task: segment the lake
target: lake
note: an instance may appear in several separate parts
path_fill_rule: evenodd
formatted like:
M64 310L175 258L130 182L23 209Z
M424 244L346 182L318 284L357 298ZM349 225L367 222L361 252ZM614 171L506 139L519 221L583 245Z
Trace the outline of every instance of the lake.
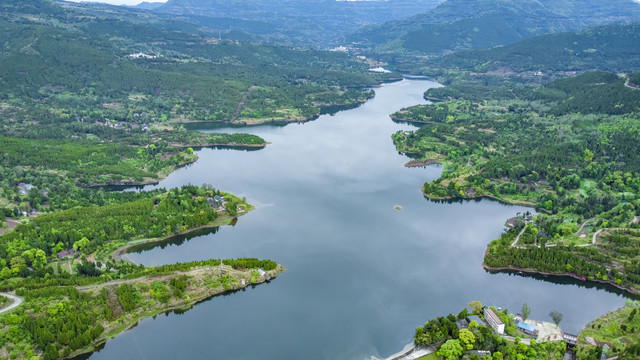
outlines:
M550 321L548 314L553 309L565 314L561 325L565 331L576 333L590 320L625 303L627 297L612 288L565 279L487 273L481 266L486 245L503 231L505 219L532 209L501 204L490 200L437 203L424 199L420 191L423 182L439 177L441 167L406 168L402 165L411 159L397 152L390 137L395 131L416 129L410 124L395 124L388 115L400 108L424 102L423 91L439 84L423 79L408 79L376 88L376 97L358 108L322 116L314 121L284 126L262 126L242 129L265 138L271 144L259 151L201 149L198 162L175 171L157 186L168 188L186 184L208 184L248 199L257 209L239 218L237 224L178 238L128 255L135 262L150 265L214 258L255 257L273 259L288 269L272 282L202 302L186 312L162 315L141 321L138 326L108 341L103 349L87 357L94 359L355 359L385 358L412 341L415 328L431 318L458 312L472 300L509 309L515 313L527 302L533 319ZM225 128L214 131L239 131Z

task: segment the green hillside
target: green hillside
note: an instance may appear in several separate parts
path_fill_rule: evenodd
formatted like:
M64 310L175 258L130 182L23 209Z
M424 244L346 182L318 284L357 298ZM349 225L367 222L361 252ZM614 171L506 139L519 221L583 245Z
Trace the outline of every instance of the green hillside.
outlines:
M414 64L415 71L438 75L454 70L493 75L508 76L514 75L532 77L562 72L566 73L593 70L620 72L630 72L640 68L640 49L637 45L640 41L640 24L598 26L573 33L563 33L543 35L520 41L510 45L487 50L463 51L436 59ZM539 74L531 74L536 71L543 72Z
M601 72L591 72L572 78L557 80L541 87L504 82L502 86L490 85L481 100L479 86L468 88L461 86L447 93L437 90L426 92L429 97L447 97L449 101L411 107L392 115L393 119L424 123L416 132L396 132L393 136L397 149L427 163L440 162L445 166L441 177L424 185L423 192L430 199L465 199L481 197L491 197L505 202L533 206L540 213L530 219L520 218L513 227L491 243L485 257L485 265L491 269L550 273L609 283L637 294L640 290L640 271L637 247L639 238L637 217L640 212L640 203L636 195L640 189L639 135L640 91L625 86L625 76Z
M535 1L531 0L521 1L504 0L498 1L481 0L477 1L448 0L432 11L403 20L369 26L353 34L348 38L365 51L391 59L398 55L418 54L439 55L462 49L477 49L509 44L521 39L543 34L566 31L574 31L591 26L621 22L638 21L640 17L640 4L631 0L618 0L606 2L565 0L559 1Z
M133 23L122 17L108 17L108 12L96 15L73 8L66 9L44 0L26 3L12 1L2 4L0 40L4 45L0 58L0 75L3 79L0 89L4 112L13 120L38 119L45 121L69 122L79 119L94 121L106 119L129 122L208 121L247 122L256 123L268 121L298 121L318 115L321 106L348 104L366 99L370 94L364 91L346 89L356 86L371 86L382 77L366 72L367 65L340 53L286 48L222 40L205 34L161 29L163 22ZM35 106L24 105L37 99Z

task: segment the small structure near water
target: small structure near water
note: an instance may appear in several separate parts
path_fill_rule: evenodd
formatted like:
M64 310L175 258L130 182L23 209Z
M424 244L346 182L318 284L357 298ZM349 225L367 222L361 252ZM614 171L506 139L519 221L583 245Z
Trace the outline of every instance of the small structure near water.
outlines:
M522 321L520 321L515 325L522 331L526 334L535 338L537 338L539 333L539 331L534 325L526 323Z
M504 323L496 313L490 307L486 307L484 310L484 315L485 319L490 326L499 334L504 334L505 325Z

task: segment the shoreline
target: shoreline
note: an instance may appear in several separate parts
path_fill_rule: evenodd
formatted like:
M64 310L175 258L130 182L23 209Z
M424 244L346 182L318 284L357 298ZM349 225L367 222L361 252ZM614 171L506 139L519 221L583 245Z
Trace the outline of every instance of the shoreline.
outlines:
M164 237L153 239L144 239L134 240L122 246L117 248L111 252L113 259L127 262L136 265L140 265L130 260L127 256L128 250L135 247L150 244L162 242L178 236L186 235L199 230L207 229L227 225L232 221L254 209L254 207L249 205L246 211L234 217L227 215L213 221L212 223L196 227L177 233L168 235Z
M234 121L222 120L209 121L191 120L170 121L169 124L217 124L230 127L245 128L263 125L285 125L293 123L302 123L315 120L324 114L323 110L333 108L339 108L343 107L348 108L354 106L360 106L373 98L373 96L362 100L356 100L349 103L343 103L339 104L331 103L327 103L315 105L321 110L316 114L310 116L295 118L275 118L266 120L258 119L235 119ZM405 76L400 76L398 77L391 77L379 80L376 80L376 84L370 85L363 85L365 84L346 86L348 88L361 88L363 89L379 87L384 84L392 83L404 80Z
M200 159L196 155L196 158L177 165L173 166L171 170L166 173L162 172L158 173L158 178L148 178L148 180L138 181L128 181L124 180L107 183L91 184L92 185L78 186L80 187L89 189L113 186L136 186L157 185L161 181L165 179L169 175L175 171L180 168L194 163Z
M78 187L91 189L96 188L114 186L122 187L129 186L139 186L156 185L166 178L172 173L181 168L199 161L199 157L196 155L194 159L175 165L167 172L162 171L157 174L158 178L147 178L146 180L138 181L133 181L123 180L104 183L92 184ZM221 147L236 148L240 149L245 148L252 148L261 149L266 147L270 143L266 142L262 144L230 144L220 143L200 145L192 144L172 144L170 145L180 149L192 148L206 148Z
M486 271L504 272L515 273L520 272L530 274L548 276L569 277L576 280L579 280L586 283L590 282L593 283L598 283L606 285L610 285L618 289L628 293L635 296L640 296L640 291L635 290L624 287L618 284L598 279L588 280L590 279L584 279L575 274L566 272L562 273L553 273L527 268L519 268L511 265L507 266L495 267L488 266L484 261L482 266Z
M263 284L269 282L287 269L283 266L278 264L275 270L266 271L268 276L262 276L254 282L248 281L243 284L239 283L234 284L228 289L214 290L204 293L197 297L193 298L187 303L179 305L174 305L138 314L128 321L112 330L86 347L78 350L63 359L73 359L84 354L91 353L98 350L109 340L137 326L140 321L162 314L166 314L176 311L186 311L198 304L220 295L244 290L248 287ZM212 272L218 271L217 268L197 268L184 272L179 271L169 275L164 275L168 277L181 274L191 274L208 270ZM88 289L83 289L79 291L93 291L91 290L119 284L117 280L109 282L95 285ZM132 283L147 276L140 278L131 280ZM254 269L245 269L245 271L251 271Z
M494 200L503 203L503 204L521 206L530 207L535 210L535 204L531 202L524 200L513 200L507 199L490 194L484 194L476 195L468 197L457 197L447 196L443 197L435 196L430 195L424 192L424 189L420 189L426 199L437 201L445 201L454 200L452 201L461 200L473 200L486 198Z

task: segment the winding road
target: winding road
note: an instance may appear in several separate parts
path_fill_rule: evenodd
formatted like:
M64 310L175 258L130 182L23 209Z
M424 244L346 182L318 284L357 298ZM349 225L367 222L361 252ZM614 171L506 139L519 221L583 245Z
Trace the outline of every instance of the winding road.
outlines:
M7 307L6 308L0 309L0 313L2 313L10 310L17 307L18 306L23 302L23 298L18 296L6 293L0 293L0 296L3 296L9 298L13 300L13 303Z

